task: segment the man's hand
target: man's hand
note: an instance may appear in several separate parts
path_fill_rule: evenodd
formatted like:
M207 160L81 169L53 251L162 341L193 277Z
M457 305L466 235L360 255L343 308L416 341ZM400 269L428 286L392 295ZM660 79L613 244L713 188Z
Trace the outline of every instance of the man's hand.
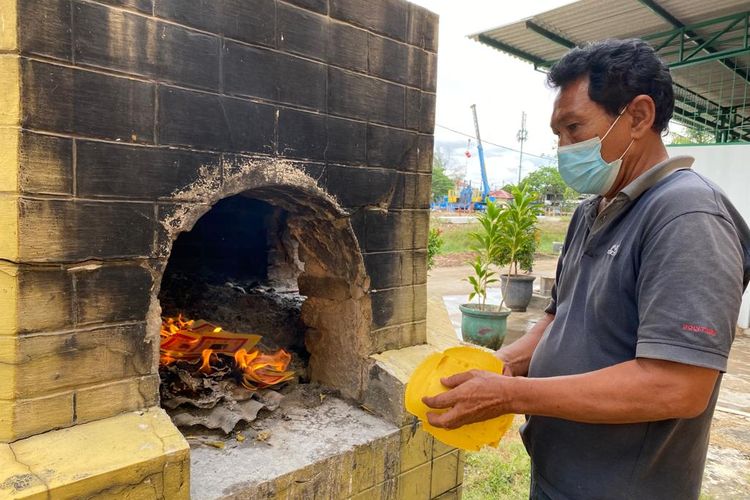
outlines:
M437 396L423 398L423 402L431 408L448 410L442 414L428 413L428 421L434 426L452 429L468 424L493 418L508 413L520 413L558 418L585 423L622 424L655 421L674 418L694 418L706 410L718 376L717 370L660 360L639 358L595 371L581 374L543 378L509 377L485 371L474 370L454 375L440 381L451 390Z
M428 421L432 426L452 429L475 422L491 419L510 412L508 405L510 401L507 384L512 382L512 378L487 371L477 370L471 370L442 379L441 383L452 390L432 397L425 397L422 401L433 409L450 409L443 414L431 413L427 414Z

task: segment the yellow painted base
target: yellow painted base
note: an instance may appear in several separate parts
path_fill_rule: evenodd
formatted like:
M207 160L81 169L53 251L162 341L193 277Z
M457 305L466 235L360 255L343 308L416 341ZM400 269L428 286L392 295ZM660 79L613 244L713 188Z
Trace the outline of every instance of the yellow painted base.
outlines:
M17 50L17 0L0 0L0 51L12 51Z
M150 408L35 436L8 444L0 444L0 498L124 498L129 499L154 498L189 499L189 447L183 436L173 424L165 412L159 408Z

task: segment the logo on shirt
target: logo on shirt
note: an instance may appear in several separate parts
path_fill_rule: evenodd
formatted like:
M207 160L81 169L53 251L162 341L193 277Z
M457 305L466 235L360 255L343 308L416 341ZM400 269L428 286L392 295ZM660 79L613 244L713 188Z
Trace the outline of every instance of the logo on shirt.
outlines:
M607 252L607 254L613 257L615 257L617 254L619 250L620 246L620 244L614 244Z
M693 332L702 333L706 334L710 336L716 336L716 330L711 328L699 325L684 323L681 328L685 331Z

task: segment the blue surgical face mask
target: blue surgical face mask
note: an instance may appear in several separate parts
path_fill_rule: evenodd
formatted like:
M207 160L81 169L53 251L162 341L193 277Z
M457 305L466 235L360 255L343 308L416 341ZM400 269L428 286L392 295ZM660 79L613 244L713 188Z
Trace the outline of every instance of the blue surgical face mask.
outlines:
M601 139L597 137L570 145L559 147L557 152L558 158L558 169L564 181L572 188L580 193L604 195L613 185L621 166L623 158L632 145L633 140L620 157L612 162L608 163L602 158L601 153L602 142L607 136L627 108L624 108Z

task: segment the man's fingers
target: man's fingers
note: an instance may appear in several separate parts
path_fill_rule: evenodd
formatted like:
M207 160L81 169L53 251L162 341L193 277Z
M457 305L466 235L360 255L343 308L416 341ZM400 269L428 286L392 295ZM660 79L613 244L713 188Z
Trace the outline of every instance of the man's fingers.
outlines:
M457 401L456 391L451 390L435 396L422 398L422 402L428 406L437 409L448 408L454 405ZM447 377L441 379L441 383L447 388L452 389L458 386L474 377L472 370Z
M427 413L427 419L430 424L435 427L441 428L452 429L459 427L461 424L457 422L456 417L457 412L455 408L448 411L441 414L433 413Z
M452 391L448 391L441 394L435 396L429 397L423 397L422 402L429 407L437 409L449 408L455 404L456 399Z
M468 371L460 373L447 377L441 379L441 383L446 387L450 388L454 388L459 385L469 380L475 376L473 371Z

